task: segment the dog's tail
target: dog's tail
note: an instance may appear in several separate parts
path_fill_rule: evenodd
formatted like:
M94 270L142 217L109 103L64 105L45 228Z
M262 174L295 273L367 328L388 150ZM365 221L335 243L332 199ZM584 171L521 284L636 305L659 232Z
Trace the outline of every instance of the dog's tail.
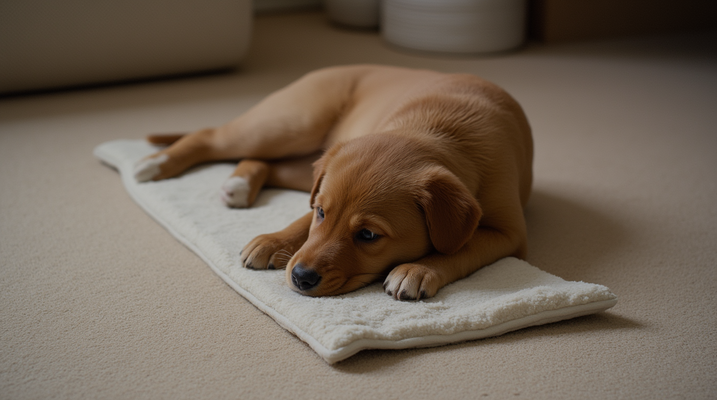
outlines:
M157 145L171 145L186 135L182 133L174 133L172 134L151 134L146 137L146 139L149 143Z

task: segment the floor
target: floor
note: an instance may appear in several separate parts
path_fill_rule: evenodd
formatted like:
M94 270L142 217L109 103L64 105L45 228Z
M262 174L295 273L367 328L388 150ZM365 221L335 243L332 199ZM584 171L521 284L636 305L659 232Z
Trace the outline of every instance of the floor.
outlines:
M376 32L337 29L319 12L263 16L256 21L254 40L244 67L236 72L0 98L0 399L163 398L353 398L710 399L717 395L717 207L717 69L716 32L667 35L566 44L529 44L515 52L471 57L416 53L388 46ZM268 94L317 67L354 63L376 63L478 74L504 87L523 105L533 128L536 146L534 191L526 212L529 228L529 263L562 278L604 284L620 297L617 306L605 313L523 330L495 338L430 349L363 352L334 366L328 366L313 351L235 293L198 259L138 208L125 193L115 172L91 157L94 146L117 138L140 138L150 132L186 131L225 123Z

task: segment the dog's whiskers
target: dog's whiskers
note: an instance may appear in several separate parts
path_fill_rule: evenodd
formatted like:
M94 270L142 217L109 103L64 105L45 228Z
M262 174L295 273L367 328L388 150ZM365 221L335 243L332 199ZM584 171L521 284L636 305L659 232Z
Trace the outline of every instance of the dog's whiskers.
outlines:
M285 249L282 249L277 252L276 252L274 256L276 260L277 261L284 265L288 264L288 263L291 259L293 256L293 254Z
M293 254L287 250L285 249L281 249L275 254L277 255L289 258L293 257Z

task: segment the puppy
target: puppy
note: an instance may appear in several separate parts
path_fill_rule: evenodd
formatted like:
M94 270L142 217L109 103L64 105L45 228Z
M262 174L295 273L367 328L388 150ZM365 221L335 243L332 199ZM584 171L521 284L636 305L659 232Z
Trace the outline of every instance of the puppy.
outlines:
M135 172L137 181L158 180L173 177L199 163L221 160L240 160L234 173L222 187L222 197L229 207L250 207L263 185L309 191L311 211L280 232L258 236L242 249L241 263L248 269L286 268L286 282L294 291L311 296L336 295L352 291L383 278L385 292L400 301L433 297L440 288L506 256L524 257L526 252L526 228L523 211L531 190L533 146L530 127L520 105L500 87L474 76L378 66L361 65L327 68L313 72L271 95L227 125L182 136L151 136L150 142L174 144L139 162Z

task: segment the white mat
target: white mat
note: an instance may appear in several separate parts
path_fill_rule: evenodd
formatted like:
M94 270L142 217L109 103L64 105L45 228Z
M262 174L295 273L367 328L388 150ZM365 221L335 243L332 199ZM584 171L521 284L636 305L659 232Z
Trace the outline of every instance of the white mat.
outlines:
M137 184L131 172L136 161L157 150L149 144L136 140L106 142L95 149L95 156L118 169L128 192L138 204L180 241L202 258L224 281L282 326L305 342L330 364L347 358L364 349L397 349L434 346L499 335L514 330L603 311L615 305L618 298L604 286L580 282L567 282L515 258L506 258L440 290L436 297L418 302L403 302L394 300L384 292L380 283L348 294L334 297L312 298L293 292L284 283L284 270L248 270L240 266L239 253L243 246L256 235L279 230L309 210L308 194L285 190L263 190L253 208L241 210L226 208L219 197L219 187L235 168L233 164L223 163L195 168L177 179Z

